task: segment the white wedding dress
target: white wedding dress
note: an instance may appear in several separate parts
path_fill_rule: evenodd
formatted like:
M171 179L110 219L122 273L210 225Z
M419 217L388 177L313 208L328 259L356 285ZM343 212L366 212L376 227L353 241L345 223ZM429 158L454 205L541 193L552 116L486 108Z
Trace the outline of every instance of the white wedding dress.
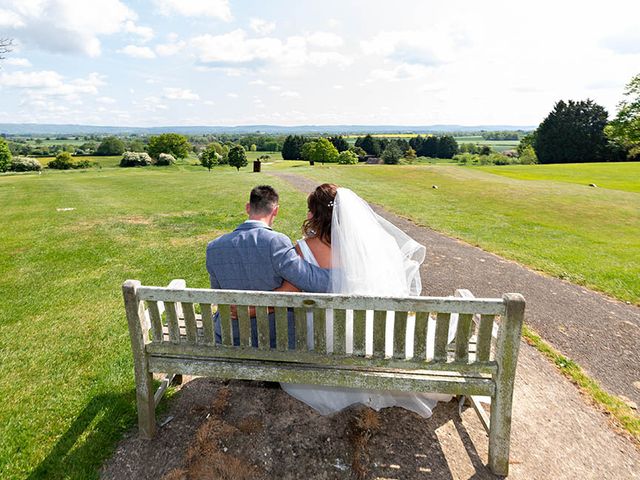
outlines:
M388 221L376 214L366 202L349 189L339 188L334 203L332 223L332 289L333 293L394 296L421 295L419 268L424 261L426 249ZM451 395L431 394L396 391L386 391L307 385L281 384L284 391L307 404L323 415L334 413L359 402L376 410L387 407L398 406L413 411L424 417L430 417L437 401L450 401ZM371 353L373 340L373 317L367 314L365 342L367 355ZM319 265L305 240L300 240L298 244L303 257L310 263ZM388 315L386 329L393 331L393 316ZM450 335L455 332L455 325L450 325ZM349 343L350 332L346 331L346 336Z

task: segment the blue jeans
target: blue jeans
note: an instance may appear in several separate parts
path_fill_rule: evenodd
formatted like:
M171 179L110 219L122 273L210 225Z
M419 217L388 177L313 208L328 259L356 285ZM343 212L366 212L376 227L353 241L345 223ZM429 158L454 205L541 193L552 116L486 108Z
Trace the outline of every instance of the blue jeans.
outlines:
M287 309L288 331L288 348L292 350L295 349L295 317L292 309ZM276 330L275 313L268 313L270 348L276 349ZM217 344L222 344L222 332L220 318L218 312L216 312L213 319L214 320L215 338ZM237 319L232 319L231 323L232 329L232 341L234 346L240 346L240 340L239 323ZM250 317L251 331L251 347L258 347L257 320L255 317Z

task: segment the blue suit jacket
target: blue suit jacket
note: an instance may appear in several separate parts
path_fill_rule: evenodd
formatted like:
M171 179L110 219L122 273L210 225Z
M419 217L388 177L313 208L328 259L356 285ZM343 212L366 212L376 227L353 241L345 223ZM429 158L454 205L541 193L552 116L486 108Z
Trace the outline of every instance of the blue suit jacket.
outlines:
M289 238L285 235L274 231L263 222L248 220L236 228L233 232L224 235L210 242L207 247L206 263L212 289L225 289L270 291L281 286L283 280L287 280L292 284L304 291L313 292L328 292L330 288L330 275L329 270L313 266L300 257L295 250Z

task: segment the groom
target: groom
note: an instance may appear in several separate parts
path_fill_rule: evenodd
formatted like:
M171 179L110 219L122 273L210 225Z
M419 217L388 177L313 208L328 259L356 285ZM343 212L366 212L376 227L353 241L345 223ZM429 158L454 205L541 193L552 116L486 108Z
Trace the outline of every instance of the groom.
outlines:
M232 232L224 235L210 242L207 247L206 264L212 289L223 289L269 291L276 289L286 280L303 291L314 292L328 292L330 285L330 275L328 270L317 267L308 263L297 254L290 240L286 235L273 231L271 227L279 210L279 196L271 186L263 185L252 189L246 209L249 218ZM271 348L275 348L275 320L274 313L269 314ZM251 318L251 344L257 347L257 324L255 318ZM237 318L233 322L233 345L239 345L239 336ZM220 330L219 319L216 315L216 338L220 341ZM289 334L290 349L292 342L292 318L289 318Z

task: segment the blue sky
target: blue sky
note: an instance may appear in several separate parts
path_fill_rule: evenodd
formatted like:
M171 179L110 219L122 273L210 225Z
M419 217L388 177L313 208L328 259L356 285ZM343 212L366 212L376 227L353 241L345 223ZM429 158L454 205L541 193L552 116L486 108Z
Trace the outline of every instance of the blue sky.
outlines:
M614 114L625 84L640 71L640 1L551 1L529 2L499 1L347 1L135 0L0 0L0 37L14 38L16 46L0 64L0 121L145 126L171 125L322 124L390 124L407 125L452 123L467 125L490 124L537 125L559 99L593 99Z

